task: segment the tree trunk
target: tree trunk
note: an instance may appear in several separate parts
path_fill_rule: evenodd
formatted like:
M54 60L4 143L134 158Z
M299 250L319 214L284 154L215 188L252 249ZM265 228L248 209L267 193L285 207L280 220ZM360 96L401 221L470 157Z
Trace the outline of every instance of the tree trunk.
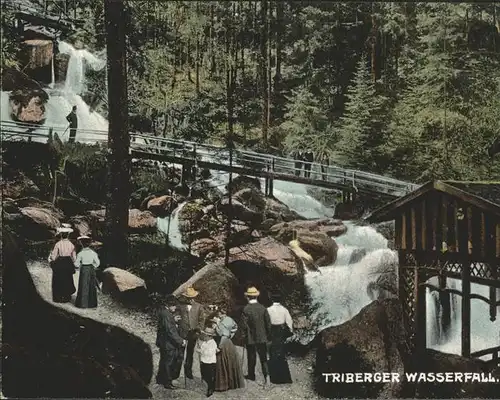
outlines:
M225 62L226 82L226 105L227 123L228 131L227 133L229 140L232 140L234 132L234 126L233 113L234 109L233 98L233 90L232 77L233 79L232 50L232 32L231 25L235 22L231 19L229 23L226 25L225 38L225 56L226 64Z
M261 91L262 137L264 146L267 147L268 141L268 109L269 105L268 100L268 68L267 63L268 59L267 48L267 37L268 29L267 25L268 15L268 0L261 0L260 41L260 50L259 59L260 69Z
M371 50L371 67L372 83L376 83L377 76L376 63L376 59L377 37L377 30L374 6L374 3L372 3L372 12L371 17L372 27Z
M196 46L195 53L196 51L195 58L196 56L195 63L195 84L196 96L199 97L200 93L200 75L199 77L200 69L200 45L199 32L197 29L196 36ZM197 1L196 4L196 14L199 15L200 11L199 5L199 1Z
M108 199L106 213L106 220L107 234L105 245L107 256L107 264L122 268L127 266L128 260L128 215L130 191L130 160L129 153L130 139L128 129L127 61L126 26L126 14L123 0L105 0L105 19L107 44L108 103L109 113L108 154Z
M274 1L269 0L268 14L267 27L267 59L266 63L267 71L267 126L269 127L271 124L271 118L272 86L272 70L271 61L272 57L271 34L271 24L273 13L273 9Z
M274 86L274 99L278 98L280 94L281 73L282 51L282 44L283 26L282 28L283 20L283 10L284 4L280 1L276 1L276 45L275 65Z

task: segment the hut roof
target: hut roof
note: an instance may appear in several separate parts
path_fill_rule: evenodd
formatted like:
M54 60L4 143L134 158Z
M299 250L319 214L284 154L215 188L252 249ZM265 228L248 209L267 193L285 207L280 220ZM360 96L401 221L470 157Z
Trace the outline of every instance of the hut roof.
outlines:
M432 191L436 191L445 193L500 217L500 181L489 182L445 181L438 180L429 182L405 196L397 199L376 210L365 218L368 222L376 223L395 219L401 209L409 203L413 202Z

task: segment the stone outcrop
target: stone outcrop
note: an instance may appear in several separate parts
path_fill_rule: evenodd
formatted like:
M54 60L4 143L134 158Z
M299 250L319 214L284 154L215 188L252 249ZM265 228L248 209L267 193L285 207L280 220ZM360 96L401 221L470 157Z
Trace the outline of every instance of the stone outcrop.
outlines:
M147 210L153 214L158 217L163 217L167 216L176 208L178 204L177 200L174 197L167 195L151 198L147 203Z
M330 398L402 398L405 389L404 382L396 383L372 383L366 382L362 384L340 383L327 383L321 373L364 372L370 373L385 372L404 373L404 363L405 355L401 351L404 335L400 305L396 299L380 301L375 301L364 308L351 320L343 324L325 329L319 334L316 358L316 390L320 395Z
M15 232L17 236L21 237L25 240L38 241L48 240L53 238L58 227L60 227L60 221L61 215L52 209L33 207L24 207L18 209L18 212L14 213L5 213L4 218L4 222Z
M40 190L33 181L18 170L14 171L10 174L5 174L5 168L3 168L3 172L1 182L1 194L2 198L6 198L15 199L30 196L35 196L39 194Z
M47 108L45 107L49 97L47 93L41 89L17 89L10 94L9 105L11 110L10 114L13 120L25 123L40 124L44 122L46 117L45 113Z
M347 232L347 228L341 220L329 218L320 218L322 219L306 220L297 220L279 223L270 228L269 233L278 240L285 242L295 239L296 234L299 238L303 233L310 232L314 232L323 233L331 237L337 237L346 233Z
M472 359L453 354L442 353L431 349L428 349L423 352L419 352L412 360L408 372L426 373L435 372L448 372L475 373L479 374L488 371L488 369L484 361L477 359ZM415 398L438 398L442 399L461 398L497 398L500 393L500 380L495 383L467 382L454 382L450 383L442 382L421 382L416 385L415 390ZM500 379L500 374L498 372L495 377Z
M284 275L295 275L300 273L301 269L297 264L295 256L289 247L273 239L273 238L266 237L254 242L237 247L231 248L229 252L230 262L237 261L248 261L258 263L266 263L269 267L277 270Z
M256 227L262 222L262 214L258 212L254 211L247 207L236 199L232 199L231 206L229 203L229 199L222 199L218 207L219 211L223 213L227 217L231 217L236 220L244 221L250 225Z
M222 250L220 242L214 239L210 238L203 238L195 240L191 244L191 253L203 259L204 259L210 254L217 254L221 250Z
M128 271L114 267L108 267L103 271L101 276L103 293L108 293L120 302L132 305L145 305L147 302L148 295L145 281L137 276Z
M119 328L78 316L47 303L40 298L21 254L9 233L4 230L2 234L3 244L3 302L2 393L9 398L150 398L151 394L146 385L152 379L152 357L151 348L139 338Z
M195 273L192 277L173 292L173 296L180 296L188 286L192 286L200 293L196 300L203 304L213 304L224 307L228 310L233 310L238 303L242 303L243 297L238 281L234 274L220 262L216 262L205 266Z
M129 233L140 233L155 232L157 225L156 217L152 213L148 211L143 211L136 209L130 209L128 222L129 228ZM106 211L104 208L100 210L95 210L89 211L89 215L94 219L95 223L103 225L105 221L105 215Z

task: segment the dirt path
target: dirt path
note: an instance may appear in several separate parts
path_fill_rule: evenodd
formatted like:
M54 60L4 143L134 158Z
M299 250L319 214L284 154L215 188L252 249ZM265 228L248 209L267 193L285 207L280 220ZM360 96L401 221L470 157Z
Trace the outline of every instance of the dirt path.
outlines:
M174 390L168 390L154 383L159 359L159 351L155 345L156 333L156 325L149 316L140 312L126 309L119 305L109 296L99 293L99 305L97 309L78 309L71 303L63 304L53 303L51 296L51 270L46 263L28 263L28 267L38 291L43 298L48 302L66 310L101 322L117 326L135 334L147 343L151 347L153 354L153 378L149 386L154 399L200 399L205 398L206 387L204 382L202 382L198 364L196 359L193 368L194 380L187 380L187 389L184 388L184 375L180 377L176 385L181 388ZM307 365L303 359L289 358L290 369L294 383L287 385L277 385L269 384L265 389L257 382L246 381L246 388L224 392L217 392L209 399L267 399L271 400L298 399L311 399L318 398L311 389L309 373L305 370ZM78 281L78 271L74 276L76 288ZM238 347L240 358L243 354L243 349ZM243 368L246 374L246 355ZM258 369L257 376L261 376ZM72 300L74 303L75 295Z

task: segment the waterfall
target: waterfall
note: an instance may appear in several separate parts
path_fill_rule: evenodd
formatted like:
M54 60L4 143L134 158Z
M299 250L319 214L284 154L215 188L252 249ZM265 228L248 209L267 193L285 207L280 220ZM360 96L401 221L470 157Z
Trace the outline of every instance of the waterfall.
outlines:
M311 320L317 322L315 329L305 341L312 339L315 334L326 327L339 325L353 318L364 307L371 303L373 299L370 295L370 286L377 287L376 281L384 274L393 272L397 265L397 253L388 248L386 239L372 227L366 226L357 226L351 223L347 222L348 229L347 233L335 239L339 247L337 259L333 265L320 268L319 272L313 271L307 272L305 278L306 285L309 289L312 301L312 311ZM350 256L358 249L366 249L366 255L357 263L349 264Z
M179 222L179 214L182 209L188 202L183 202L174 209L169 217L157 218L157 222L158 230L163 233L168 237L169 242L171 246L179 250L186 250L187 246L182 242L182 236L180 231Z
M454 294L451 295L451 325L448 335L443 336L442 331L440 317L441 319L439 301L435 302L429 301L431 294L427 293L427 331L428 347L447 353L457 354L461 354L461 306L462 300L461 296ZM482 301L477 299L471 299L471 350L472 352L499 345L500 343L500 318L493 322L489 319L489 305ZM471 293L479 294L489 299L489 288L483 285L471 284ZM447 282L447 286L461 291L461 280L448 278ZM435 314L437 318L429 318ZM430 283L435 285L435 281ZM488 355L483 358L488 359Z
M58 134L63 141L67 141L69 136L67 116L70 112L73 106L77 106L78 129L76 141L81 142L87 142L92 143L99 140L107 139L108 122L103 116L96 112L92 112L80 95L85 91L86 85L85 71L87 67L96 70L101 70L105 65L105 61L100 59L86 50L76 50L69 43L59 42L59 51L70 56L65 81L63 88L55 88L46 90L49 95L49 99L46 105L45 120L44 127L54 127L54 133ZM1 103L1 117L3 121L12 121L9 107L9 92L2 92ZM17 127L18 132L25 132L26 128ZM47 129L40 129L39 133L47 133ZM104 134L96 131L104 131Z

